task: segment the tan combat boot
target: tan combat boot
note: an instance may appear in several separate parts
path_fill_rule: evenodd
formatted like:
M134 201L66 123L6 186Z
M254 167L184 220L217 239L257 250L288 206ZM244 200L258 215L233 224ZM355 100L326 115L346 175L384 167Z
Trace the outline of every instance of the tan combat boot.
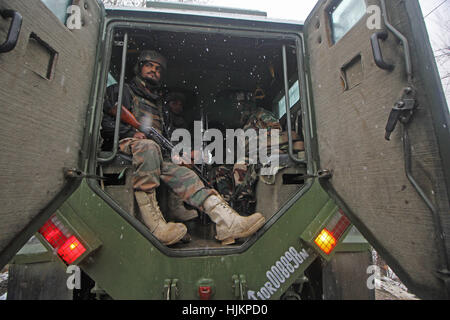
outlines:
M188 231L185 225L181 223L167 223L162 214L158 205L155 192L148 193L142 192L135 192L135 196L140 209L142 220L156 238L157 238L165 245L171 245L176 243L182 239Z
M250 216L246 217L241 216L229 206L227 202L220 197L215 195L212 195L207 198L203 204L206 213L208 214L212 221L216 223L216 239L222 242L223 245L228 245L234 243L236 239L248 237L252 235L264 225L266 219L260 213L256 213Z
M185 222L193 219L197 217L198 217L198 215L197 211L193 209L191 210L186 209L181 198L171 191L169 191L168 208L169 209L168 216L169 216L168 220L171 220Z

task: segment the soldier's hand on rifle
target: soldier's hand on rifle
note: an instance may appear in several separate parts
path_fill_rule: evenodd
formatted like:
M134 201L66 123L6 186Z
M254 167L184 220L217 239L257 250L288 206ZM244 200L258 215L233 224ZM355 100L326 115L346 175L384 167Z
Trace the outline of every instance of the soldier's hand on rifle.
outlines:
M242 182L244 179L248 169L248 167L246 163L235 163L233 169L233 175L236 182Z
M182 156L178 155L172 155L172 162L179 165L189 167L192 165L192 161L188 155L189 154L183 153L183 155Z
M184 154L183 157L184 160L182 161L186 160L184 164L183 162L182 165L191 169L193 168L195 164L202 161L202 154L200 151L196 150L192 150L191 153L190 158L190 162L188 162L189 156L188 154Z
M138 132L135 133L133 137L133 138L138 139L146 139L146 135L143 133L138 131Z

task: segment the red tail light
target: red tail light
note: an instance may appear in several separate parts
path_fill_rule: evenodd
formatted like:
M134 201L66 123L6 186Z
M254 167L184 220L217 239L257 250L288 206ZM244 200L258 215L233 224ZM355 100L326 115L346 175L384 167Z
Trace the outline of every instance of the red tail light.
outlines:
M324 229L321 230L321 231L314 241L321 250L328 255L337 245L339 240L347 229L351 224L349 220L340 209L333 217Z
M59 247L67 241L67 237L63 234L61 230L56 227L54 223L50 220L49 220L40 228L39 232L50 244L53 248L57 248Z
M198 292L201 300L209 300L211 297L212 292L212 288L209 286L200 286Z
M315 240L315 242L321 250L327 254L328 254L333 250L337 243L336 239L331 232L329 232L325 227L317 237Z
M82 255L86 250L82 243L63 226L56 216L52 216L39 230L39 233L43 236L54 249L56 249L57 254L68 264L72 263Z
M336 224L332 230L332 232L336 238L336 239L340 239L343 234L347 229L350 225L351 223L341 210L338 212L342 215L341 216L339 220Z
M71 264L86 251L86 249L85 248L75 236L71 236L58 250L58 254L66 263Z

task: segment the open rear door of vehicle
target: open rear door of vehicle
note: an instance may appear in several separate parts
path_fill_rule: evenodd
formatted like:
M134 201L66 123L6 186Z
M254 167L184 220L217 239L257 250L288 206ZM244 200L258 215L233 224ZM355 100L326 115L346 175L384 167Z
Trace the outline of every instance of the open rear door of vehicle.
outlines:
M63 16L69 4L73 4L69 13L66 27L41 0L0 0L0 103L1 107L0 128L0 267L6 264L9 260L58 207L77 187L80 179L67 179L65 173L65 168L81 168L81 154L85 132L87 114L94 77L99 34L104 15L104 8L95 0L53 1L45 1L56 6L66 3L62 10Z
M418 0L346 0L336 1L328 0L319 2L305 23L305 38L308 70L311 86L310 99L314 116L320 168L332 170L333 175L326 187L334 198L347 210L352 221L387 262L409 289L421 298L448 298L449 282L448 266L450 223L449 197L450 153L449 114Z

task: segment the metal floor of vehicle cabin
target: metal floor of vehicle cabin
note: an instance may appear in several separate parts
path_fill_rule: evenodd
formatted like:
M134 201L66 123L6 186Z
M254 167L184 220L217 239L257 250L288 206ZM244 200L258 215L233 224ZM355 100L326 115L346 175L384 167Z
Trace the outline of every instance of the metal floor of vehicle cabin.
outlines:
M215 227L214 223L202 224L199 217L190 221L183 223L187 226L189 235L191 236L191 240L186 243L179 242L176 244L170 246L171 249L184 250L190 250L199 249L199 250L211 248L229 248L241 246L245 241L245 239L239 239L233 244L224 246L221 242L215 239Z

